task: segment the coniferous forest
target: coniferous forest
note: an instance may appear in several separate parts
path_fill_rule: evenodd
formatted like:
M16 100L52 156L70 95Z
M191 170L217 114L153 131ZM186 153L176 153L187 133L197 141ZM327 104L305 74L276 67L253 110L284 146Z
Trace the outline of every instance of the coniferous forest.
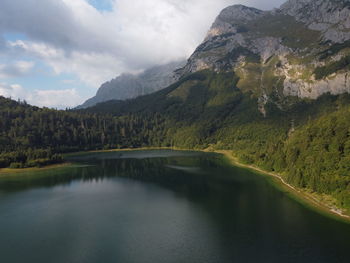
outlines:
M118 118L108 115L95 114L65 111L59 111L46 108L39 108L27 105L25 102L19 102L0 97L0 128L1 132L0 141L0 167L6 167L19 168L39 166L56 163L62 161L62 153L86 150L107 149L114 148L137 147L145 146L149 143L157 144L159 136L156 129L151 129L150 125L157 127L159 119L159 116L144 116L141 118L135 115L130 115ZM149 132L143 133L144 129Z

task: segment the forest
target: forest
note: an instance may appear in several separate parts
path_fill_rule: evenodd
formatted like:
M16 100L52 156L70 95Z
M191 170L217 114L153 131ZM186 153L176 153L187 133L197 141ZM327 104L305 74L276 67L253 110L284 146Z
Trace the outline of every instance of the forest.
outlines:
M316 79L319 80L328 76L340 70L349 70L350 68L350 56L347 56L342 58L338 61L333 62L328 65L321 67L317 67L314 72L315 76Z
M69 111L59 111L51 109L34 107L26 104L25 102L20 102L0 97L0 167L6 167L21 168L46 165L62 161L62 153L78 151L132 147L140 147L145 146L151 143L158 143L159 134L159 130L154 128L163 125L159 115L145 116L129 115L117 118L109 115L94 114Z
M43 165L51 161L58 162L62 160L61 153L86 150L118 148L133 148L149 146L158 147L174 147L188 149L196 149L231 150L242 162L256 165L268 171L278 172L291 184L320 193L329 194L336 198L339 206L350 209L350 95L345 94L337 96L324 95L317 100L303 100L295 98L284 98L283 109L271 101L265 105L266 117L259 111L256 94L244 93L235 86L239 78L232 72L222 73L203 71L188 76L170 87L153 94L126 101L110 101L85 110L60 111L34 107L8 99L0 98L0 166L23 167Z

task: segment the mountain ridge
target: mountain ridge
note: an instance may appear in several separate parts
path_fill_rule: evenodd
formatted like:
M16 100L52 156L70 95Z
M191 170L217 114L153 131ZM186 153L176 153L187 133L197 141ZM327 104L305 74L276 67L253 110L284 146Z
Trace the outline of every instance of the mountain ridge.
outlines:
M81 105L76 108L81 109L91 107L99 103L111 100L123 100L130 99L160 90L172 84L177 81L177 77L174 72L185 64L185 61L180 60L161 65L155 66L145 70L144 72L137 74L124 73L108 82L103 83L94 97L90 98Z

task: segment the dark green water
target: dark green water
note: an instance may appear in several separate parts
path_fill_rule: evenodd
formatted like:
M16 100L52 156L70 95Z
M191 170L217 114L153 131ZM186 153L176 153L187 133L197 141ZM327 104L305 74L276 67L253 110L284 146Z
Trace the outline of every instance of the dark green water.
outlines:
M243 169L227 166L219 155L187 152L156 151L92 154L74 158L76 162L89 165L74 168L53 170L32 175L0 179L0 263L42 263L69 262L104 263L115 262L119 263L140 262L144 263L219 262L308 262L350 262L350 225L330 219L304 207L273 187L267 179Z

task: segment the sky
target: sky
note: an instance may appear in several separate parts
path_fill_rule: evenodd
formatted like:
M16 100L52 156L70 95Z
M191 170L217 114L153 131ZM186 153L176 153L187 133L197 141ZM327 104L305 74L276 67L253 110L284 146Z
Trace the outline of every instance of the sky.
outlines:
M280 6L285 0L0 0L0 95L11 98L25 100L32 105L63 109L77 106L94 95L101 84L123 73L138 73L150 67L189 57L196 47L201 43L215 18L223 8L235 4L241 4L267 10Z

